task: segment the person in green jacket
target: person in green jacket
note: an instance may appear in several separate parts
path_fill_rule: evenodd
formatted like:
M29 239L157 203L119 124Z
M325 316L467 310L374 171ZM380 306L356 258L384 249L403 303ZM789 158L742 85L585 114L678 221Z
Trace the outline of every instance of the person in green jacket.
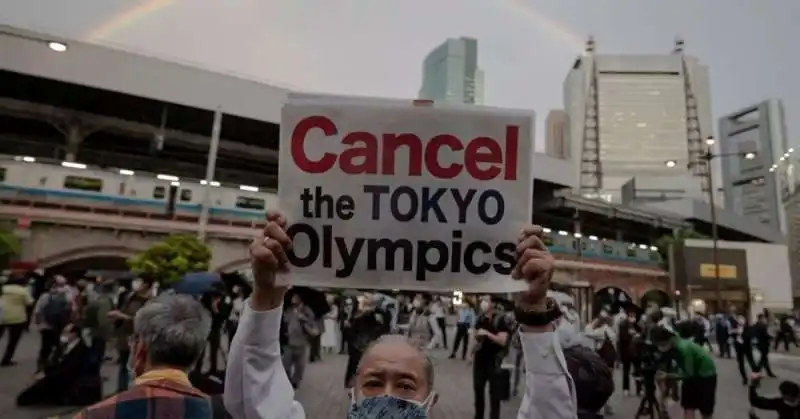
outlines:
M710 354L703 348L690 340L682 339L666 327L657 327L650 336L660 352L671 354L678 368L678 373L672 374L661 372L656 376L657 380L663 380L667 378L673 378L681 381L681 405L684 410L684 419L694 419L695 411L699 411L704 419L712 418L715 406L717 383L717 377L716 366Z

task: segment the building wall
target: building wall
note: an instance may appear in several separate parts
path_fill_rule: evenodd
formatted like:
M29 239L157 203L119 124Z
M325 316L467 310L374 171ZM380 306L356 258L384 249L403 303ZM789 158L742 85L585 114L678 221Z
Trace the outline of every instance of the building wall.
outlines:
M718 241L719 249L737 249L745 251L746 259L747 281L749 286L751 313L756 314L766 308L775 311L789 310L793 307L792 294L792 284L790 272L789 251L787 245L747 242L740 242ZM712 241L706 240L691 239L684 242L686 248L705 248L710 250L713 246ZM724 261L719 262L723 265Z
M780 171L772 171L773 164L782 162L781 158L788 149L788 143L782 118L782 103L771 99L719 118L719 151L724 154L755 152L757 156L751 160L736 156L720 158L723 188L726 192L724 200L726 207L739 214L750 217L756 222L767 225L785 232L786 228L781 201Z
M788 240L790 266L790 270L792 281L792 294L795 300L800 300L800 193L796 192L788 196L783 204Z
M456 39L449 39L437 47L426 56L423 62L422 84L419 94L419 98L473 104L480 104L483 99L483 74L478 67L478 55L477 40L470 38L463 37Z
M710 108L710 95L708 81L708 69L692 57L686 57L686 72L680 54L649 55L582 55L579 65L569 71L565 84L565 109L569 115L569 147L578 172L584 145L584 131L592 119L586 108L592 77L596 78L598 95L597 118L602 176L602 193L611 195L614 201L619 201L619 191L622 185L634 176L658 176L669 177L685 172L690 159L687 137L687 103L686 86L688 78L696 105L700 132L703 137L713 132ZM669 160L675 160L675 166L669 169L664 163Z
M545 145L545 153L550 156L562 159L569 159L570 155L567 139L567 131L568 119L566 111L562 110L551 110L548 114L545 121L546 138Z

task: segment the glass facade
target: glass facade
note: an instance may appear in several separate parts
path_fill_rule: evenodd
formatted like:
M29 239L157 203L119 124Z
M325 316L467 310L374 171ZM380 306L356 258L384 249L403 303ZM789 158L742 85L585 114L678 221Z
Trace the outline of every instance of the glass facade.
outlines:
M427 55L423 63L422 85L419 94L419 98L473 104L481 104L483 96L483 76L477 64L477 40L470 38L461 38L457 39L449 39Z

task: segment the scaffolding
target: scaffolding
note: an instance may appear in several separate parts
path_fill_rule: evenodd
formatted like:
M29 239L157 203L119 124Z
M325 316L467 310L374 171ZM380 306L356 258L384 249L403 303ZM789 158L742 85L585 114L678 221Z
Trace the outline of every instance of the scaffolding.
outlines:
M588 93L586 97L581 160L580 190L582 195L590 194L597 195L602 187L602 171L600 157L600 150L598 108L599 101L598 96L597 74L594 56L596 44L593 37L587 39L585 53L591 59L585 60L589 66L584 73L589 77L588 86Z

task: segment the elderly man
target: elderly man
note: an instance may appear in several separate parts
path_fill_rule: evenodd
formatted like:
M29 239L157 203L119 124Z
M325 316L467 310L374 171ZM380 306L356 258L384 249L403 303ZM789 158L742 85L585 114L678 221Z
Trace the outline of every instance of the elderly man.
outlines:
M268 213L264 237L254 241L250 249L255 285L251 298L245 305L240 324L243 333L237 333L230 351L225 390L225 404L232 417L252 419L305 419L303 408L294 399L294 392L280 362L279 333L283 298L286 288L274 285L274 273L289 268L285 250L291 246L291 241L285 232L286 221L281 213ZM517 319L521 324L521 338L526 364L526 391L517 419L573 419L577 417L576 394L553 324L560 314L554 303L545 297L553 268L553 260L540 239L542 228L531 226L524 228L517 240L517 262L511 277L528 282L528 290L517 297ZM349 418L426 418L437 399L433 386L432 364L417 349L394 338L380 339L365 352L357 370Z
M211 328L211 320L209 314L199 302L188 296L172 294L165 294L151 300L136 312L130 342L130 354L128 365L134 382L130 388L90 407L76 415L73 419L134 417L143 419L176 418L212 419L212 408L209 398L190 384L188 374L203 351Z

